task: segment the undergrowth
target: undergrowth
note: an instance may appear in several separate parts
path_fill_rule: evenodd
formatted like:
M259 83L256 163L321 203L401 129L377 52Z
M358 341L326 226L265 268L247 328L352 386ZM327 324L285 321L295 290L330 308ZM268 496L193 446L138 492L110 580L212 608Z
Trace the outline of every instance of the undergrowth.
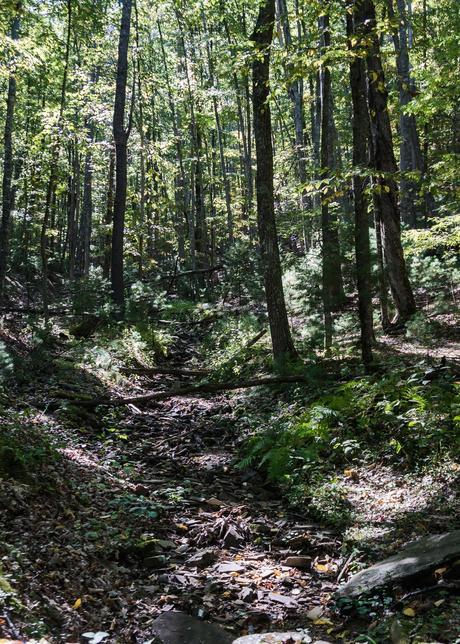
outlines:
M394 370L378 375L355 378L331 387L328 392L314 397L306 406L298 402L283 403L273 412L250 417L250 434L244 445L240 464L242 468L255 467L263 471L269 479L282 485L294 505L309 504L310 513L321 512L323 519L336 524L347 518L348 508L336 477L337 472L356 463L376 458L406 468L412 468L448 456L455 458L460 454L460 385L448 368L428 368L421 365L416 371Z

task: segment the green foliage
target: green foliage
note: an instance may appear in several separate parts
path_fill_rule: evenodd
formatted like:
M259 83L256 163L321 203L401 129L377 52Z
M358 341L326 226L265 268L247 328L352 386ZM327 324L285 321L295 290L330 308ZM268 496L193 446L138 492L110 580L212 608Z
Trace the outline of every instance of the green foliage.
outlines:
M88 276L80 278L71 283L71 298L73 310L75 314L89 313L93 313L106 318L112 314L112 306L110 296L110 286L109 281L103 278L102 269L99 267L92 267Z
M0 342L0 387L11 378L14 372L14 363L13 359L4 342Z
M408 230L403 233L403 240L405 243L405 250L406 256L410 257L414 255L435 254L440 257L446 256L456 256L460 250L460 215L452 215L439 219L432 219L430 228Z
M318 475L324 484L324 472L352 463L368 454L378 452L383 459L401 464L413 464L429 461L445 451L455 458L460 452L459 426L460 418L460 387L448 369L428 368L422 364L412 373L396 369L380 376L357 378L335 387L327 394L317 397L305 408L295 404L281 406L271 417L259 418L260 427L254 428L244 448L240 467L255 466L262 469L270 479L280 482L291 491L291 500L298 502L303 496L312 499L312 508L328 507L326 497L331 499L330 508L325 512L333 522L345 514L341 504L340 490L332 480L322 487L316 483Z
M0 412L3 416L2 429L0 436L0 478L11 478L21 481L29 481L39 473L43 465L58 458L58 454L54 446L38 432L38 425L33 423L32 417L33 411L14 412L0 408Z
M226 269L225 281L219 287L217 291L227 298L236 298L240 301L261 301L263 297L262 279L258 256L253 245L244 240L237 240L226 253L224 257L224 261ZM251 275L251 279L247 278Z

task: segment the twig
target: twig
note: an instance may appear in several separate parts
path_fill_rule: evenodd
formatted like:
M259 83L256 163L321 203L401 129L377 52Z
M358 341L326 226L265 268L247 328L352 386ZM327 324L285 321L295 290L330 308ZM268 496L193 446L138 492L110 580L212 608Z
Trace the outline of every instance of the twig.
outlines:
M12 636L19 640L20 636L19 632L16 628L9 615L6 611L1 617L5 620L8 625L9 630L10 629Z
M455 591L460 592L460 584L456 583L444 583L446 582L422 588L412 592L408 593L401 598L397 600L392 604L391 608L393 609L406 602L407 600L419 595L432 592L447 591Z
M355 555L355 554L354 550L349 556L340 571L337 577L337 583L339 583L347 570Z

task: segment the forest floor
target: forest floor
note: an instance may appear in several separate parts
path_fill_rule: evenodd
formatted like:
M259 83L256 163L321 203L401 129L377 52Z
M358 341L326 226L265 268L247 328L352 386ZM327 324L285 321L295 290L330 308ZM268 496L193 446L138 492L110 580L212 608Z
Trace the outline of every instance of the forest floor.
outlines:
M332 642L455 642L460 632L460 602L455 596L423 595L412 598L387 615L382 612L408 591L401 588L347 617L337 611L331 596L352 571L392 553L412 538L449 529L458 524L460 465L446 460L435 470L400 471L382 461L368 461L337 476L353 509L353 521L341 530L325 527L289 508L279 489L269 483L255 470L237 468L238 451L244 436L244 413L233 413L284 392L258 391L248 401L246 393L172 399L140 408L133 405L97 413L51 403L65 393L119 395L168 386L169 376L127 378L113 373L110 381L96 378L94 370L76 367L76 349L80 363L88 340L74 344L63 331L30 373L10 392L11 410L0 421L0 429L11 429L19 442L27 440L34 465L20 476L3 479L0 488L0 557L3 579L0 591L6 608L0 622L1 637L45 637L52 642L84 642L83 633L104 631L110 642L149 642L152 637L152 623L162 611L178 610L218 623L237 635L299 627L307 628L313 640ZM179 330L168 356L168 365L198 367L204 360L195 333ZM31 348L14 316L0 339L25 358Z

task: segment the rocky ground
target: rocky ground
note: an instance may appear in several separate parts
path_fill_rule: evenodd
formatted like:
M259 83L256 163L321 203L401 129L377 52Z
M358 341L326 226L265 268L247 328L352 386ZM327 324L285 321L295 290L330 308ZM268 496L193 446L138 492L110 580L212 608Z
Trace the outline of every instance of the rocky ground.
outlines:
M152 623L162 612L178 610L224 627L234 637L257 632L307 628L313 641L342 642L455 642L460 632L456 594L426 593L403 599L408 590L401 587L345 614L338 611L332 596L337 587L361 567L394 552L411 538L452 528L458 519L459 464L446 462L435 472L401 473L382 463L366 463L339 476L354 511L352 524L340 532L317 524L306 513L298 514L289 509L279 490L267 484L257 471L239 469L235 463L242 432L233 413L235 405L244 404L244 395L176 398L140 408L133 405L96 414L50 403L58 390L71 390L75 383L88 392L108 390L109 384L96 381L93 373L76 373L64 336L54 353L51 369L39 370L34 381L11 392L12 410L0 423L14 425L17 436L46 451L48 443L56 447L34 473L4 478L0 488L0 552L2 571L0 634L7 638L45 638L54 642L91 641L84 633L106 633L105 642L152 642ZM111 394L171 386L166 376L156 376L154 380L143 377L113 380ZM187 335L178 339L167 364L197 366L199 358ZM393 609L385 617L383 606ZM263 391L261 399L275 394Z

